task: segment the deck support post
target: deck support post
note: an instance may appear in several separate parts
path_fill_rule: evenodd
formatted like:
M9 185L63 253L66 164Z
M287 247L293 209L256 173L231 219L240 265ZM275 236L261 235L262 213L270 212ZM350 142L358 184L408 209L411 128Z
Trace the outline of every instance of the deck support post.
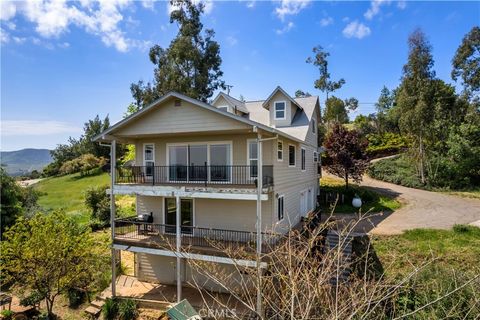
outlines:
M110 160L110 174L111 178L110 195L110 207L111 215L110 213L111 236L112 241L111 254L111 267L112 279L111 288L112 298L116 297L116 251L113 246L115 233L115 222L116 208L114 190L116 171L116 140L111 141Z
M256 231L257 235L256 240L256 256L257 278L257 289L256 310L257 314L261 319L263 318L262 301L262 283L261 279L262 275L261 264L262 242L262 204L261 200L263 185L263 164L262 141L262 137L260 133L257 133L257 153L258 157L257 164L257 192L256 215Z
M177 280L177 302L181 301L182 290L181 267L181 259L180 255L181 241L181 200L179 195L177 193L176 198L176 264L177 268L176 272Z

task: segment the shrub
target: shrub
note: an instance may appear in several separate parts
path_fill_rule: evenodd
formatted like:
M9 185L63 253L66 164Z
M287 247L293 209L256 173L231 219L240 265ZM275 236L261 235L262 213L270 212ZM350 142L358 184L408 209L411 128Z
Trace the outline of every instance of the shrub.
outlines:
M91 208L92 219L100 222L107 226L110 216L110 196L106 192L108 186L104 186L92 187L86 190L85 195L85 204L90 210Z
M64 162L59 169L60 173L66 174L70 174L78 172L82 175L86 175L91 174L94 169L101 167L106 164L106 159L102 157L98 158L91 154L84 154L79 157L69 161Z
M39 308L41 301L45 298L40 292L36 291L32 291L29 295L20 300L20 305L23 306L31 306L37 309Z
M102 312L103 318L105 320L114 320L116 317L118 313L118 303L116 299L108 298L107 298L102 308Z
M136 319L138 315L137 306L136 302L134 300L130 299L124 299L120 301L118 308L118 315L120 320L131 320Z
M425 188L418 177L416 169L412 162L407 159L407 156L402 155L402 156L392 159L385 159L371 164L368 170L369 176L376 179L414 188Z
M2 310L0 313L2 316L4 320L9 320L13 319L14 313L13 311L9 310Z
M86 295L85 297L85 292L77 289L78 288L70 288L72 289L68 289L67 294L69 302L69 307L74 308L78 307L78 306L84 302Z
M388 132L383 134L370 134L366 135L369 142L369 144L366 150L367 154L370 158L375 158L387 156L397 154L402 152L407 149L410 144L409 140L403 136L395 133Z

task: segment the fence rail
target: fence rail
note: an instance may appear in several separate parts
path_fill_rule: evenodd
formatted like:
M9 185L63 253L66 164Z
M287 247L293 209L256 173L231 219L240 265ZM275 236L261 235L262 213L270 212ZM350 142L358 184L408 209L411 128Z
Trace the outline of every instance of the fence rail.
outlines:
M186 246L210 248L217 246L235 248L243 247L247 249L255 250L256 246L256 233L252 232L233 230L196 227L189 226L181 226L181 245ZM161 224L143 222L136 220L136 217L115 220L115 240L130 241L156 245L168 248L175 248L176 240L176 226ZM262 233L262 251L267 252L273 248L280 238L280 234Z
M217 185L235 185L256 187L257 182L258 170L257 166L243 165L231 165L227 166L221 165L200 165L180 166L176 165L174 166L128 166L116 168L116 183L122 183L145 184L158 185L173 184L182 184ZM273 185L273 165L263 165L263 187L268 187Z

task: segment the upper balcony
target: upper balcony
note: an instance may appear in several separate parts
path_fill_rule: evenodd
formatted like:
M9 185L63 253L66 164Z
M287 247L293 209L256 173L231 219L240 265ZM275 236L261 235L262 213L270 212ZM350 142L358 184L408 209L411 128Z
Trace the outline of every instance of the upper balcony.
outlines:
M174 166L128 166L116 168L116 184L123 184L165 186L185 186L212 187L216 186L232 188L256 188L257 184L258 170L257 166L243 165L197 165L183 166L176 165ZM262 185L264 189L273 186L273 165L264 165L262 168Z

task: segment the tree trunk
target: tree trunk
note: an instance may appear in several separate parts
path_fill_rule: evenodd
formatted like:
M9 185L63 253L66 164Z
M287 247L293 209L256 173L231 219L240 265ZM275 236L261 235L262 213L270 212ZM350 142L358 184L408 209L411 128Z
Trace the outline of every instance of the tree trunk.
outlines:
M349 185L348 184L348 172L346 172L345 175L345 181L346 189L348 190Z
M420 133L419 150L420 160L419 167L421 182L424 186L425 185L425 181L424 162L424 153L423 140L422 133Z
M50 298L46 297L45 299L46 303L47 311L49 318L50 319L54 319L53 308L54 298Z

